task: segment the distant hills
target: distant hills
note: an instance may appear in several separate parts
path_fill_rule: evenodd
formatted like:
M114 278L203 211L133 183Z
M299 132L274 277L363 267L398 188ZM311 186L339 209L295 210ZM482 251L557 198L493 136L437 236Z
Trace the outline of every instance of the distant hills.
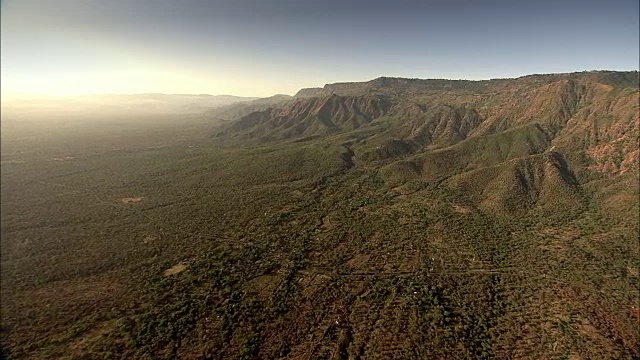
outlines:
M186 114L201 113L209 109L232 104L259 99L254 97L242 97L226 95L211 95L167 94L151 93L149 94L112 94L56 97L52 96L21 96L3 100L2 105L3 112L25 115L36 115L44 113L48 115L99 115L120 114L124 115L143 114Z
M204 115L213 119L222 120L233 120L247 115L254 112L264 110L271 108L284 106L294 99L294 97L287 95L279 94L269 97L256 99L249 101L238 102L207 110Z

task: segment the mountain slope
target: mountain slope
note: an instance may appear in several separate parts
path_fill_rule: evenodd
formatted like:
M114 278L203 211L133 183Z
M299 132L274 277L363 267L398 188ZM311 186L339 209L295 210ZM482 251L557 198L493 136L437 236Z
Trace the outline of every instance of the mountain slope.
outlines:
M390 108L389 101L381 97L345 97L333 95L327 97L313 98L295 101L285 107L255 112L239 119L228 126L223 134L234 134L238 136L247 138L274 139L285 139L323 135L357 128L385 114Z
M281 107L289 103L293 100L293 97L286 95L275 95L270 97L257 99L249 101L236 103L218 107L214 109L211 109L203 113L204 117L219 121L221 120L227 122L232 121L257 111L263 111L268 109Z
M569 74L535 75L520 78L479 81L431 80L381 78L363 83L328 84L324 88L302 90L295 101L277 109L269 109L244 116L226 127L218 136L266 142L277 140L298 140L334 136L337 143L347 144L357 165L380 167L384 178L396 186L409 182L435 183L468 193L471 199L485 209L505 214L522 214L544 208L547 213L566 207L584 210L585 202L579 186L598 178L638 170L638 72L585 72Z

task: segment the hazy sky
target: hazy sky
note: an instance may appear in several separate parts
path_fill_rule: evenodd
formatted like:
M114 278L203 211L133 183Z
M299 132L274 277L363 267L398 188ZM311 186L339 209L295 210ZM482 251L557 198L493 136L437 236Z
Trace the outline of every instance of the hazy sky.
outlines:
M218 0L110 0L3 0L1 7L2 92L25 92L61 95L96 93L137 93L150 92L227 94L249 96L267 96L278 93L294 94L299 88L319 86L332 82L367 80L381 76L478 79L519 76L534 73L565 72L599 69L638 70L639 40L638 0L539 0L535 1L501 0L492 1L474 0L353 0Z

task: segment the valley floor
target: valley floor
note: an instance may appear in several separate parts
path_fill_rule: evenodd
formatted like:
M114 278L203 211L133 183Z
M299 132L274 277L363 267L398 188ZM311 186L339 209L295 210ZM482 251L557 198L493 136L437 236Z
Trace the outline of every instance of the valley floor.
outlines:
M640 326L638 285L640 264L637 221L627 213L615 213L594 199L588 189L608 187L606 180L582 185L585 206L574 211L509 216L488 211L464 193L437 181L390 182L379 169L346 154L339 141L328 139L254 146L220 144L207 136L207 124L195 122L188 126L165 126L148 135L149 124L128 129L127 136L104 137L104 128L90 129L78 136L65 132L45 138L33 137L28 129L13 129L27 134L20 141L2 141L2 355L18 359L68 358L303 359L516 359L637 359ZM629 174L629 185L637 180L637 174Z

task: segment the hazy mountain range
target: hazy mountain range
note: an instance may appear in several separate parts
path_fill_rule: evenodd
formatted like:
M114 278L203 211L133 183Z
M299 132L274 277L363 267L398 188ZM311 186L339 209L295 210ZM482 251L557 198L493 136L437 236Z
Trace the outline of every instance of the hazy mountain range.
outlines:
M45 114L49 116L78 115L87 116L104 115L165 114L187 114L200 113L209 109L226 105L259 99L254 97L242 97L227 95L210 95L204 94L198 95L180 94L107 94L105 95L59 96L21 95L2 100L2 110L10 114L31 115L40 115Z

